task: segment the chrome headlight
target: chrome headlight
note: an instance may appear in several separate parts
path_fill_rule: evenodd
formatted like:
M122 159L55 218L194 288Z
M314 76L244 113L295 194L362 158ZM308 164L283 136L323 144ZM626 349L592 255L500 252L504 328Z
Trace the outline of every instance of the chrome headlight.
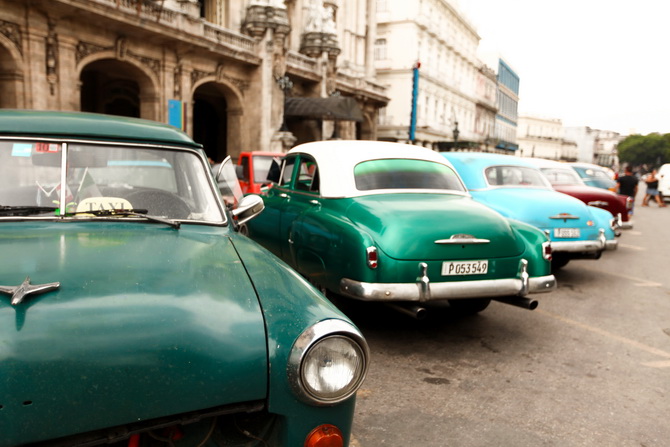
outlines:
M328 405L338 403L352 396L361 385L367 372L369 355L368 346L360 332L348 322L333 319L321 321L304 331L295 342L292 348L288 365L288 379L295 394L302 400L308 403L318 405Z

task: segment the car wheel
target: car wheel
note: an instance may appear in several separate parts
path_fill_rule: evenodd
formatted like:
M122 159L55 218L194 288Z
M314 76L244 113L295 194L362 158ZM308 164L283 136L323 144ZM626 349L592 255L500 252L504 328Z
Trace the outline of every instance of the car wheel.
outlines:
M558 270L567 265L570 260L567 256L557 256L555 253L552 258L551 265L552 270Z
M488 299L481 298L479 299L469 299L449 300L449 302L451 309L462 315L472 315L480 312L486 309L492 300Z

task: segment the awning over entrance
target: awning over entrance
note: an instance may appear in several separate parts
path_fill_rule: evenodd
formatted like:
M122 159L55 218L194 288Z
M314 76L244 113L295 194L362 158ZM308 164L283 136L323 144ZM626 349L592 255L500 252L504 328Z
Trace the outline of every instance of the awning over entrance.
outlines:
M328 120L357 121L363 121L363 116L359 106L354 98L334 96L325 98L307 97L287 97L284 114L288 117L299 117Z

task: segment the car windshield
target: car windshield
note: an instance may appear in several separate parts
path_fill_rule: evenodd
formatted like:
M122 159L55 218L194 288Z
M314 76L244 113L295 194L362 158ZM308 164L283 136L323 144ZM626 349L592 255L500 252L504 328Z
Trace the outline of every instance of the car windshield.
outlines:
M356 165L354 169L355 184L357 189L363 191L385 189L435 189L455 191L466 191L455 171L448 166L443 164L425 160L401 159L380 159L366 161Z
M541 168L542 172L552 185L582 185L583 183L580 177L574 170L570 169L548 168Z
M490 186L513 186L536 187L548 188L550 185L539 170L533 168L521 166L511 166L493 166L486 168L485 173L486 180Z
M49 142L22 140L2 140L0 144L0 204L6 214L14 207L34 207L36 212L22 215L44 215L44 210L52 208L56 215L86 216L85 212L115 209L129 210L169 219L220 222L224 220L215 194L208 180L206 169L199 154L190 150L171 150L144 146L140 147L120 146L104 144ZM44 207L40 214L35 207ZM67 170L61 166L65 159Z

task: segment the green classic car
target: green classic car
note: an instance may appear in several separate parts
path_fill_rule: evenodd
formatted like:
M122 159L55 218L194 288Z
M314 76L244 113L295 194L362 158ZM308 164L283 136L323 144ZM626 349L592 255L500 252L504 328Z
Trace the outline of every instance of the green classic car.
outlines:
M532 309L537 306L537 301L527 298L528 294L553 291L557 283L550 270L551 246L544 232L521 222L505 218L491 209L472 200L458 175L449 162L435 152L422 147L386 142L333 140L303 144L292 149L268 178L275 182L264 195L265 209L259 217L248 223L249 235L285 261L322 290L360 300L384 302L418 317L423 316L429 306L450 306L461 312L472 313L482 311L494 299Z
M360 331L310 284L266 250L238 232L239 225L257 215L264 207L258 195L243 197L234 208L225 206L201 146L173 127L149 121L91 114L0 110L0 414L0 446L235 446L346 446L349 442L356 392L366 375L369 353ZM220 177L236 178L228 159Z

